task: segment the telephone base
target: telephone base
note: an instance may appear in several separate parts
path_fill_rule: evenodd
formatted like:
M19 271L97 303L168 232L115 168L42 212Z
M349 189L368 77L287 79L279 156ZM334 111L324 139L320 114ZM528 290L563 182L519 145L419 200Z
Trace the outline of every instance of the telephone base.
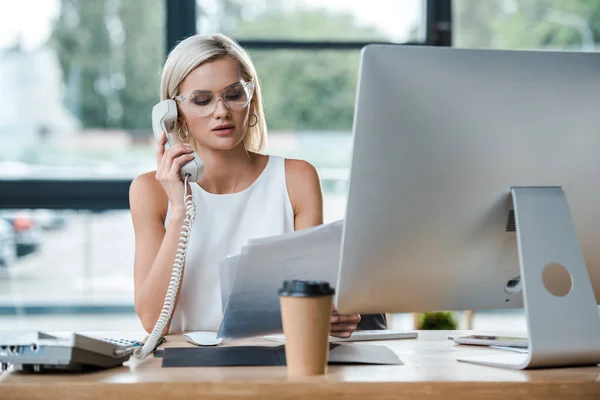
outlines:
M65 337L57 337L40 332L2 332L0 336L0 362L5 370L9 365L13 365L13 371L20 372L33 372L37 373L48 372L87 372L116 367L128 360L133 350L126 347L113 344L100 340L72 333Z

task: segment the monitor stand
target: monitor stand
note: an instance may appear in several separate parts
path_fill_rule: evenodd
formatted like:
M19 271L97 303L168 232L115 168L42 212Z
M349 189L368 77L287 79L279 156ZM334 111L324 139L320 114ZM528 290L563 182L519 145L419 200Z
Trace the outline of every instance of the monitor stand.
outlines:
M523 299L528 331L529 349L527 355L498 350L488 356L465 358L458 361L484 365L520 369L598 365L600 361L600 319L593 290L582 252L570 213L566 197L561 187L512 187L511 192L515 217Z

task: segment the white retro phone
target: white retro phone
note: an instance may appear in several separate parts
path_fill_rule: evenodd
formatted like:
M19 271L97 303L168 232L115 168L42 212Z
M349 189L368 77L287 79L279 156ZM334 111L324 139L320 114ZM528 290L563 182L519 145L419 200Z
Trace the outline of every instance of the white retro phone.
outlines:
M187 246L195 216L195 205L192 193L188 193L188 182L195 182L201 179L204 169L204 163L194 151L194 158L182 166L180 176L185 188L184 199L186 210L186 215L181 232L178 247L173 266L172 273L161 313L149 337L143 346L136 347L133 353L136 358L142 359L148 356L155 348L161 338L174 310L175 301L180 284L186 257ZM177 119L177 103L173 100L164 100L154 106L152 110L152 125L155 138L159 137L162 132L166 132L165 150L174 145L180 140L176 127Z
M155 138L157 139L163 131L166 133L166 139L165 150L176 144L180 141L178 133L175 128L178 114L176 101L168 99L160 102L153 107L152 112L152 126ZM204 170L204 163L194 151L194 159L184 164L181 169L180 174L182 181L185 181L185 176L189 174L188 181L193 182L199 181Z

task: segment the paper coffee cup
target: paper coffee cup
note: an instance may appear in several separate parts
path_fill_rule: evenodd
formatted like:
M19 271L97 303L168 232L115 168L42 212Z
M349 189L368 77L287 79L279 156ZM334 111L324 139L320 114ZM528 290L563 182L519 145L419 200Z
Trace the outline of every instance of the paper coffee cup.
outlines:
M288 376L301 376L320 375L326 372L328 358L330 321L332 298L334 291L327 282L309 281L284 281L283 288L279 290L283 331L285 338L285 351Z

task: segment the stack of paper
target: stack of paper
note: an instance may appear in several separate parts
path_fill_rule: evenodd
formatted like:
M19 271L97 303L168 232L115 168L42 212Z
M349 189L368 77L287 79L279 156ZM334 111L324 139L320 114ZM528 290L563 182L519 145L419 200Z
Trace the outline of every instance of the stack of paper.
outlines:
M223 317L218 336L226 338L240 338L282 332L278 291L285 280L312 280L327 281L334 288L337 282L343 221L342 220L308 229L277 236L252 240L242 250L240 254L224 259L220 266L220 275L223 310Z

